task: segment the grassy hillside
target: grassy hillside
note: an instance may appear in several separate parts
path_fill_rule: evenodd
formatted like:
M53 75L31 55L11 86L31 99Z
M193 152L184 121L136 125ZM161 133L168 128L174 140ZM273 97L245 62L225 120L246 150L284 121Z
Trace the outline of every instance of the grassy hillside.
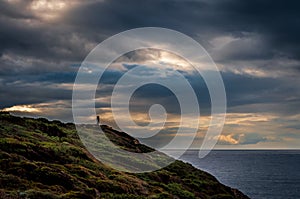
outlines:
M176 161L167 167L154 172L138 174L132 174L115 170L107 166L96 160L86 151L78 137L74 124L69 123L65 124L58 121L49 121L45 119L22 118L2 113L0 115L0 198L41 198L45 199L72 198L187 198L248 198L239 191L228 187L221 184L211 175L195 168L191 165L180 161ZM141 144L135 139L124 133L102 126L103 129L110 139L117 144L130 151L139 152L148 152L154 150Z

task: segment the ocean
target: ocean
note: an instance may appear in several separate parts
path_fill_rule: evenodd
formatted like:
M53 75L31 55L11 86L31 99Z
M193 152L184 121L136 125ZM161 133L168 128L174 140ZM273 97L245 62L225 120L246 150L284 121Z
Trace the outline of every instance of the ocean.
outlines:
M213 150L204 159L198 159L198 150L189 150L179 159L190 163L198 168L208 172L213 175L222 183L228 186L233 187L238 189L253 199L300 199L300 150Z

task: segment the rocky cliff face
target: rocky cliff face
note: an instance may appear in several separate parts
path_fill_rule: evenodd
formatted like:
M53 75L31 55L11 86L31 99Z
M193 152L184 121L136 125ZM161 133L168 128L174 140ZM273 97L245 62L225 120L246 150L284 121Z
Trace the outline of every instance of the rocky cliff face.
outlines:
M237 190L226 186L218 182L212 175L195 168L191 165L180 161L176 161L167 167L153 172L137 174L132 174L115 170L94 159L85 149L79 139L74 125L70 123L65 124L58 121L49 121L45 119L19 118L6 113L0 115L0 198L104 198L242 198L249 198ZM116 131L106 126L102 126L103 130L112 141L126 149L132 151L139 153L152 151L153 149L141 144L135 139L125 133Z

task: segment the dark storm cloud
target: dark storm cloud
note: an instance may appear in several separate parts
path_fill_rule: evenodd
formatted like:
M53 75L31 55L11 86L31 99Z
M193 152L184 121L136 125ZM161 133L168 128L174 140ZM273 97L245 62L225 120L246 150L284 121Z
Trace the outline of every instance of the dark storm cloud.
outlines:
M13 4L9 4L9 3L5 1L1 1L0 4L0 13L2 13L2 15L9 16L7 17L18 19L30 19L35 17L29 12L25 9L23 8L26 7L27 7L28 3L29 2L23 1L18 2L18 5ZM21 9L22 8L24 9Z
M60 20L54 23L41 22L36 25L24 25L25 21L17 20L30 18L34 21L37 17L26 8L25 2L14 6L3 1L0 6L2 10L0 21L1 28L0 32L1 54L5 52L12 52L16 54L41 58L45 60L52 60L56 62L69 60L74 61L81 61L92 47L84 47L84 43L91 42L96 44L111 35L127 29L145 26L157 26L171 28L188 34L201 42L209 48L209 39L217 36L228 35L239 38L249 37L249 33L256 33L259 37L258 41L250 41L234 42L228 47L226 59L260 59L269 58L277 54L293 57L299 56L299 36L300 31L299 14L299 6L296 1L285 2L261 1L239 1L227 0L218 2L204 1L128 1L128 2L112 0L113 1L101 1L79 5L67 11ZM247 50L239 50L247 47Z
M175 29L183 32L205 43L204 41L213 37L223 35L229 35L240 38L248 37L248 33L254 33L259 35L261 44L257 50L251 48L245 55L233 53L232 58L241 59L262 58L270 56L277 53L292 57L298 57L299 53L299 43L300 25L299 6L297 1L291 1L287 2L279 1L248 1L228 0L216 2L208 1L126 1L113 0L111 1L97 1L93 3L86 3L75 7L67 11L60 20L54 23L41 22L37 25L26 26L23 21L14 19L23 19L30 18L34 20L37 16L31 13L26 7L25 3L13 6L8 3L2 2L0 7L3 11L0 18L1 32L0 37L1 47L0 52L11 51L29 56L40 57L44 59L63 60L82 60L89 49L83 47L84 42L93 42L97 43L111 35L127 29L148 26L157 26ZM260 57L252 57L258 50ZM233 44L233 48L239 48L239 44ZM264 52L259 49L267 48Z
M10 107L15 105L22 104L28 104L41 103L56 100L70 100L72 95L71 90L62 89L58 88L50 88L46 85L39 82L38 84L27 86L29 85L6 85L0 84L0 93L1 103L0 108Z
M48 85L58 83L73 83L78 65L95 45L109 36L131 28L147 26L156 26L174 29L193 37L206 47L216 61L222 64L227 64L238 68L241 60L246 65L256 60L261 60L259 64L254 63L256 69L266 70L266 73L275 71L287 71L294 75L298 75L300 70L298 62L300 53L300 22L300 7L298 1L242 1L236 0L214 1L173 1L157 0L135 1L111 0L81 3L61 13L59 19L51 22L39 18L39 13L35 13L27 7L31 1L21 1L15 4L1 1L0 6L0 54L1 58L0 75L1 107L17 104L36 103L56 99L71 99L70 90L56 89ZM229 71L223 73L228 99L228 105L232 107L255 104L277 104L283 102L289 103L291 111L297 109L300 93L297 85L288 84L284 76L277 79L266 77L252 77L242 74L234 74ZM201 81L189 76L195 90L200 92L198 96L204 107L210 103L206 88ZM211 40L223 36L227 36L237 39L225 45L221 52L216 50ZM108 75L103 79L104 83L109 84L114 83L121 75L116 72ZM280 57L297 60L291 66L285 63L278 63L277 60L265 62ZM135 57L135 53L129 54L126 59L145 60L141 56ZM43 88L27 84L29 81L49 86ZM156 93L148 92L141 92L148 99ZM294 96L295 102L286 101L288 96ZM24 84L13 85L9 84L21 80ZM287 69L288 65L292 70ZM70 66L75 63L75 67ZM158 90L152 92L161 92Z
M249 77L242 75L238 75L230 73L223 73L222 75L224 82L228 100L229 98L228 105L231 106L235 106L244 104L259 103L264 103L268 102L270 103L281 99L274 98L275 92L282 84L281 80L277 80L272 78L259 78Z
M2 56L7 54L14 59L27 58L33 59L33 61L37 61L37 60L54 64L64 70L67 61L81 61L94 46L90 44L94 41L92 41L86 36L77 31L75 27L65 23L61 20L57 21L47 21L39 16L45 13L31 10L30 5L35 1L21 1L13 2L1 1L0 6L0 27L1 25L0 34L0 55ZM49 70L52 66L48 67L35 65L36 69L39 67L43 67Z
M300 26L299 19L300 21L299 10L300 12L299 2L295 1L272 1L270 0L266 1L262 1L256 0L254 1L235 1L231 5L227 4L227 8L234 10L236 14L236 16L240 16L239 19L245 22L245 26L249 27L250 31L255 31L264 33L267 40L280 51L289 55L299 58L299 48L296 46L299 44L300 40L298 35L300 34Z
M131 1L119 1L114 0L99 2L80 7L71 11L66 19L66 22L79 26L87 30L91 29L96 30L100 30L109 34L117 33L120 31L145 26L157 26L175 29L183 32L191 36L198 37L203 40L218 35L232 35L235 37L247 37L246 32L255 33L261 36L263 45L269 48L269 52L274 52L282 53L288 56L296 57L300 54L298 45L300 41L298 36L300 32L299 14L300 8L298 1L277 1L275 2L270 0L262 1L247 1L229 0L214 2L216 1Z

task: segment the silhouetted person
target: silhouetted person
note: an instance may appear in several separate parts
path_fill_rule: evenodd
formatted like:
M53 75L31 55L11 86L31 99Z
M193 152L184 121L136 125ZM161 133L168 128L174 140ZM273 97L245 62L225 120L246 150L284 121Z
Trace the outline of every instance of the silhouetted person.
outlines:
M96 119L97 119L97 125L101 124L100 123L100 117L98 115Z

